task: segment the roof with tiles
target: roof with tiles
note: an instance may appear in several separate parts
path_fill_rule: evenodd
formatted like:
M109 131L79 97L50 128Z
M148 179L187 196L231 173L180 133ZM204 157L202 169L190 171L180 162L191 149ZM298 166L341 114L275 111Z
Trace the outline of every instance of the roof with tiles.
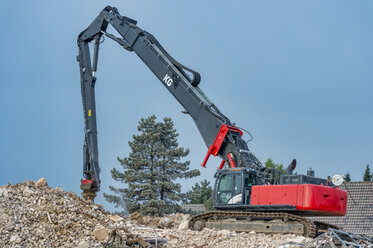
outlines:
M342 228L346 231L358 234L364 234L369 236L373 236L373 182L348 182L341 186L340 188L348 192L347 209L347 214L342 217L313 217L309 219L321 221L332 224L336 225Z

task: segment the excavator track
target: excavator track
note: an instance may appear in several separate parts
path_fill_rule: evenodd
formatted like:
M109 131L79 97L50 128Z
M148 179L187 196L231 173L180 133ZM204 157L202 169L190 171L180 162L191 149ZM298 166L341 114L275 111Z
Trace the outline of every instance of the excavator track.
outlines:
M316 226L317 230L317 236L324 233L329 231L329 228L332 228L337 230L341 230L342 229L338 226L331 224L319 221L313 221Z
M247 232L254 231L260 233L290 233L312 238L316 236L317 229L314 222L306 218L288 213L276 212L261 212L227 211L215 211L193 216L189 222L189 229L201 231L204 228L226 229L241 232Z

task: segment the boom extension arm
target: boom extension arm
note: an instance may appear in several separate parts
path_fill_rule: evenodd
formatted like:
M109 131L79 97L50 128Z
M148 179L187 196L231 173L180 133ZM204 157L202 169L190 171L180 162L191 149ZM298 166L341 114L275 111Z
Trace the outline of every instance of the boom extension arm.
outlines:
M152 35L136 26L136 21L120 15L116 8L107 6L99 15L78 37L79 54L77 58L80 66L81 84L85 125L85 130L83 175L86 179L82 181L81 187L86 194L91 193L93 200L95 192L99 191L100 186L98 154L97 132L94 88L96 80L95 74L97 69L98 54L101 36L105 36L115 41L128 51L134 51L171 93L193 119L203 139L209 150L204 162L203 167L206 163L209 155L220 156L223 160L222 167L225 162L233 166L250 168L259 170L263 168L259 161L249 152L246 142L241 138L242 132L231 124L230 120L220 112L218 108L208 99L198 86L200 79L200 74L184 66L171 57ZM105 32L109 24L120 34L121 38ZM94 50L91 64L89 43L94 41ZM186 73L192 74L192 78Z

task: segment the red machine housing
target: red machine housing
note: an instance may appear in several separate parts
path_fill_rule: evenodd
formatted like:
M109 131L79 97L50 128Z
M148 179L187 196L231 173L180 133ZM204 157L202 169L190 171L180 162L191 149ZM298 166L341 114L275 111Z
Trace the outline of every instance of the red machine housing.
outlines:
M252 186L251 205L288 205L295 206L296 208L302 215L309 216L321 215L326 216L343 216L346 214L347 202L347 192L340 189L322 185L304 184L296 184L292 185L268 185Z

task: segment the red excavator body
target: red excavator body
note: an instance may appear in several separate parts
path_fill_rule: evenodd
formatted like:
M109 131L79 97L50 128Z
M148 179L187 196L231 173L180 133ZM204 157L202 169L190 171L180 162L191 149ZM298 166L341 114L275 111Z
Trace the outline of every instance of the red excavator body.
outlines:
M255 206L272 205L287 205L294 206L299 214L305 216L343 216L346 214L347 202L347 192L340 189L322 185L304 184L297 184L293 185L260 185L252 187L251 200L251 205Z

